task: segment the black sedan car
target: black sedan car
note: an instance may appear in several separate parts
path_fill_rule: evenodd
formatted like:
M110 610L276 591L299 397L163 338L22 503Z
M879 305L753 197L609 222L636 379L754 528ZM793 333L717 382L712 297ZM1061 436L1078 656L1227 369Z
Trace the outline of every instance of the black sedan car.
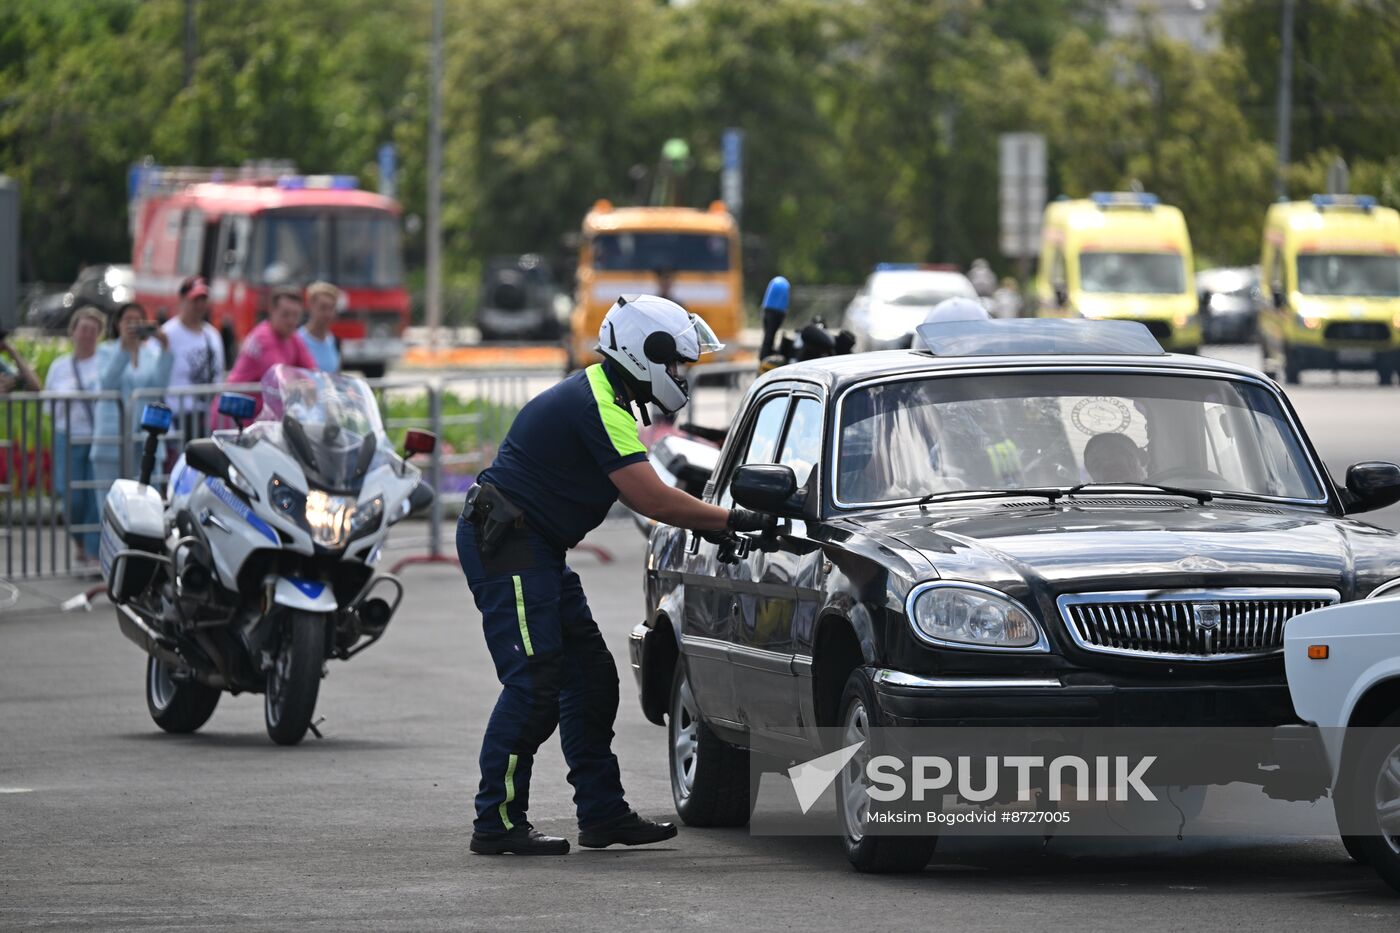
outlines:
M932 326L928 350L866 353L786 366L758 380L743 401L705 494L709 501L758 509L780 517L777 530L721 545L663 525L651 533L646 564L646 619L631 633L631 657L646 717L670 731L671 779L678 814L690 825L742 825L749 817L749 752L793 762L825 753L813 727L864 728L882 725L989 726L1055 725L1266 726L1298 723L1284 680L1283 629L1290 616L1336 602L1362 599L1400 578L1400 542L1395 534L1349 517L1400 499L1400 466L1374 462L1354 465L1340 487L1330 478L1277 384L1252 369L1200 357L1163 354L1140 324L1025 320ZM848 822L847 851L858 869L921 868L933 840L864 836ZM1138 328L1141 339L1121 343L1122 328Z

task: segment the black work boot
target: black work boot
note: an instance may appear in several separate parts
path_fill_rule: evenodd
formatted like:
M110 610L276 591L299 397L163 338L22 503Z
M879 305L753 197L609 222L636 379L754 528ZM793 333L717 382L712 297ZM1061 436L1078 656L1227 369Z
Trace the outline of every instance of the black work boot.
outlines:
M579 831L579 845L589 848L605 848L616 843L629 846L655 843L677 836L677 830L674 824L665 822L654 822L643 818L632 810L624 815L598 827Z
M568 839L542 834L527 823L517 825L503 834L473 832L469 846L470 851L477 854L564 855L570 851Z

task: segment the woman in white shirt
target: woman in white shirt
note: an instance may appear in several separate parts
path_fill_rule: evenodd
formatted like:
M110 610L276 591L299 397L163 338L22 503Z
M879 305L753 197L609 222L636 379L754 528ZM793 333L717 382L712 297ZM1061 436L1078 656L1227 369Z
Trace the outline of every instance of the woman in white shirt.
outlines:
M97 559L99 545L98 510L95 492L89 484L94 478L90 456L94 419L94 401L79 399L61 399L51 402L54 459L52 471L54 493L63 495L65 523L76 546L76 557L79 562ZM43 386L46 393L80 393L100 391L100 366L97 353L98 343L107 326L106 316L96 308L84 307L73 313L68 329L74 348L72 353L58 357L50 366Z

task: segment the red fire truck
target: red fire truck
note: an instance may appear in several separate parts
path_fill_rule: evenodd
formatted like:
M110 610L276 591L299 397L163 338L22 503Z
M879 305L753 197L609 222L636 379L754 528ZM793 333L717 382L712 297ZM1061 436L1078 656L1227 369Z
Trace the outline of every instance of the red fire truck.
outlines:
M339 340L343 365L377 377L403 351L402 335L409 321L409 295L403 283L399 204L384 196L359 189L351 175L298 175L286 164L264 163L237 169L178 168L144 165L133 167L129 185L136 297L152 312L170 318L177 312L179 284L189 275L202 275L209 284L211 319L230 347L243 338L266 312L269 293L278 286L303 287L319 279L341 287L345 299L332 329Z

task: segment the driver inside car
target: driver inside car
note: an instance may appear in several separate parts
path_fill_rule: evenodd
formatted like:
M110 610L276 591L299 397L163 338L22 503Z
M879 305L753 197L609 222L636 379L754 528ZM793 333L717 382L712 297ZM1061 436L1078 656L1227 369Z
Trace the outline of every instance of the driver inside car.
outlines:
M1085 445L1083 457L1085 468L1095 483L1141 483L1147 480L1146 454L1133 440L1124 434L1115 432L1095 434Z

